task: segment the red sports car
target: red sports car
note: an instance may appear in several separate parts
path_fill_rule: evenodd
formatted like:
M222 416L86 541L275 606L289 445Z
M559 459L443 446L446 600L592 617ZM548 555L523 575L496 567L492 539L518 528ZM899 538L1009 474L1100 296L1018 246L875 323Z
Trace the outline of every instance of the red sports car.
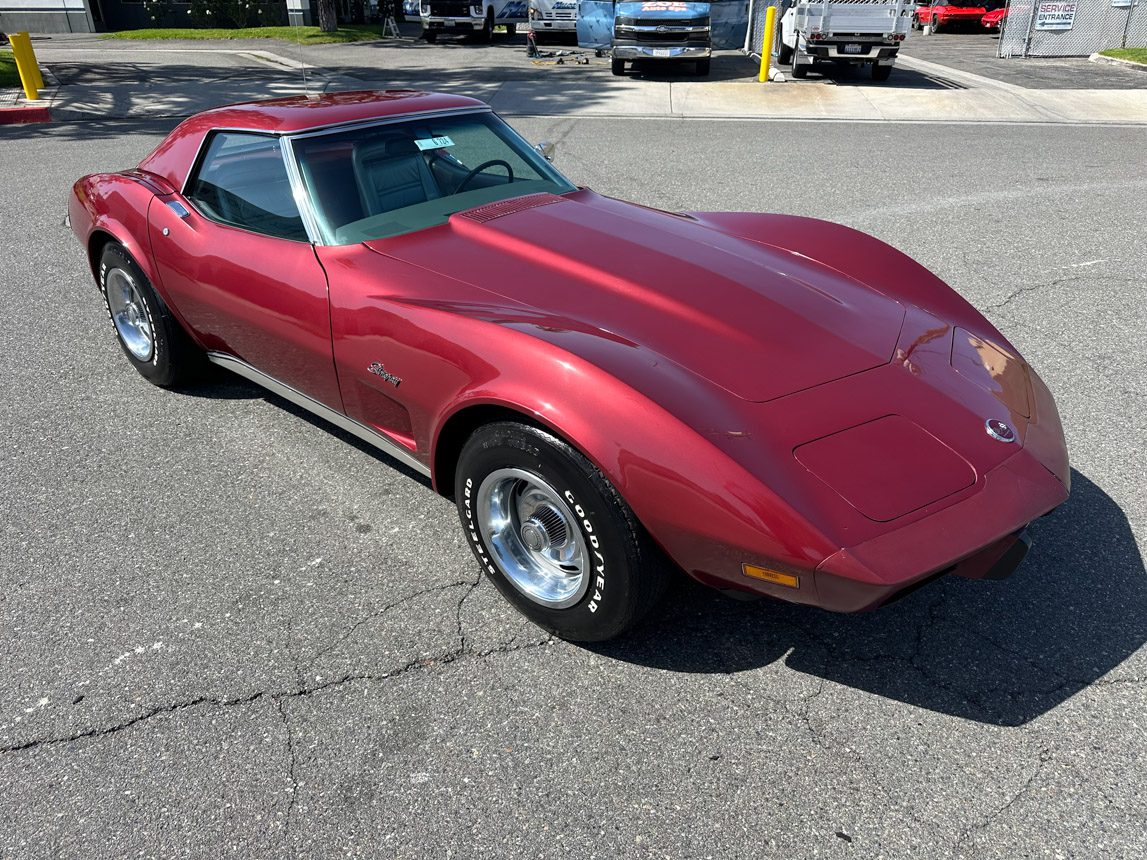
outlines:
M1006 6L1000 8L991 10L982 16L981 21L981 25L987 29L1002 29L1009 10Z
M942 29L946 29L956 24L978 24L987 11L985 4L976 0L937 0L937 2L923 4L917 7L913 20L914 29L921 29L925 25L930 24L933 32L938 32Z
M843 611L872 608L941 574L990 579L1010 574L1026 553L1026 525L1066 500L1070 472L1059 418L1049 390L1001 333L942 281L899 251L848 227L802 217L728 212L670 213L612 199L575 186L480 101L448 95L392 90L292 98L214 109L183 122L135 170L84 177L70 199L70 224L84 247L124 354L145 378L163 387L185 384L206 361L232 370L373 444L453 498L476 559L508 600L538 624L573 640L600 640L622 633L653 606L667 579L666 557L702 583Z

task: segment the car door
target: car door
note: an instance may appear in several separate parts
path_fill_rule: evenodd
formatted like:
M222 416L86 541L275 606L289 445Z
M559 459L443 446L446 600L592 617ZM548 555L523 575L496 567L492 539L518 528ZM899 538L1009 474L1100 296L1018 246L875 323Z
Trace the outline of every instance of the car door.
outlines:
M221 131L211 135L183 193L155 200L148 211L151 247L165 294L183 320L208 349L236 357L265 374L337 410L343 411L332 352L327 279L299 215L278 137L254 133Z

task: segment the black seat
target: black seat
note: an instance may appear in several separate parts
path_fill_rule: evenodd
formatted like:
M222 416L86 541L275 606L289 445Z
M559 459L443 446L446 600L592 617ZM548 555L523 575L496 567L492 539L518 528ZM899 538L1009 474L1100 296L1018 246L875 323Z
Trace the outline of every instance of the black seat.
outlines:
M369 216L424 202L442 196L422 154L412 138L395 136L363 142L355 146L353 152L354 172L365 214Z

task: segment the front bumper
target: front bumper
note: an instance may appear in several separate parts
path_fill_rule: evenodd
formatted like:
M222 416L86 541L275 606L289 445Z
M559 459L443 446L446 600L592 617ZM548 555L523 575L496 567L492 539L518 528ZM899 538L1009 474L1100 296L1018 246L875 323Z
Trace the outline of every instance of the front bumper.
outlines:
M423 31L456 31L481 30L484 24L483 20L476 21L472 18L444 17L434 17L430 18L421 18Z
M835 611L852 612L874 608L895 599L898 595L941 575L952 574L973 579L1000 579L1010 574L1024 557L1014 546L1022 537L1029 522L1050 512L1068 498L1068 489L1028 452L1022 451L985 476L983 488L966 500L906 526L850 548L842 549L818 565L813 577L818 606ZM1009 519L1000 518L1000 511L1013 511Z
M547 20L532 20L529 25L531 30L535 32L576 32L576 20L563 19Z
M675 46L653 45L619 44L615 43L612 50L613 59L634 60L641 59L670 60L677 59L690 60L707 58L711 56L711 46L707 45L699 46Z

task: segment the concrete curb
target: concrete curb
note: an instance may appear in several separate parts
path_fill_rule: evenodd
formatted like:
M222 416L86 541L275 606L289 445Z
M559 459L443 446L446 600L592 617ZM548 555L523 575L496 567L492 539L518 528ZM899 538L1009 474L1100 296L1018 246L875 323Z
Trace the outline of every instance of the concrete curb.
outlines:
M1090 55L1089 60L1096 63L1126 68L1138 71L1147 72L1147 64L1106 56L1096 53Z
M29 124L51 122L52 118L48 106L21 106L10 108L0 108L0 125Z

